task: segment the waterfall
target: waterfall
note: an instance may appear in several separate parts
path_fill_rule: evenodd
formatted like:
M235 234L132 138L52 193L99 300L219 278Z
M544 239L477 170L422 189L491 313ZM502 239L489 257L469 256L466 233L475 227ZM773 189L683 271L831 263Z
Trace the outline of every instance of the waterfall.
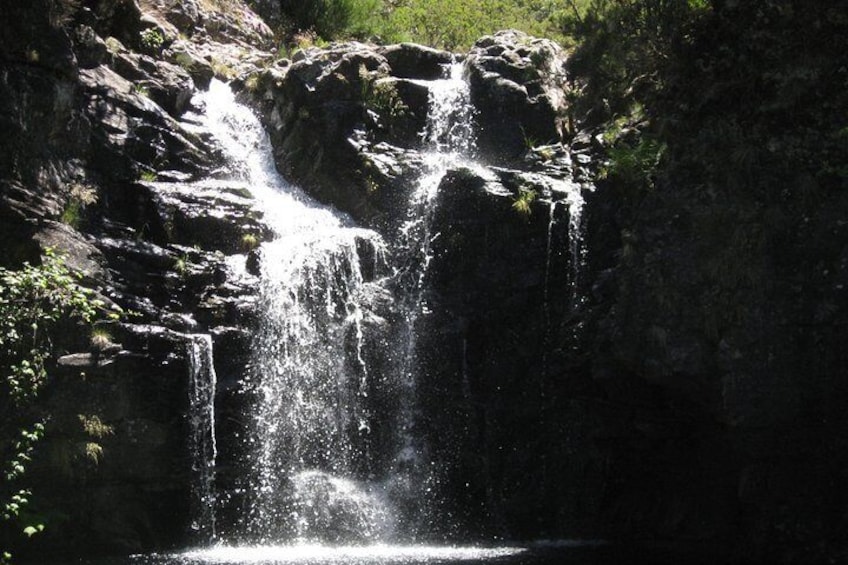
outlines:
M193 476L191 506L191 528L196 537L206 542L215 538L215 494L214 485L217 450L215 432L215 406L214 402L217 380L212 353L213 349L211 336L207 334L193 334L187 336L189 376L189 414L190 434L189 441Z
M466 167L489 180L494 174L474 161L473 108L462 64L451 64L441 80L417 81L429 89L428 123L422 134L422 173L410 192L405 218L389 245L374 231L357 227L350 218L316 201L278 176L268 136L253 111L238 103L227 86L215 80L201 97L204 104L203 125L216 138L224 152L228 183L242 182L255 198L274 236L259 247L258 318L252 342L251 361L239 384L246 408L242 416L242 451L235 488L225 498L235 506L236 523L231 540L267 545L282 542L357 544L420 538L432 532L431 523L438 518L440 473L445 472L421 432L423 422L418 388L422 380L418 334L429 311L426 288L433 241L440 236L432 230L440 183L448 171ZM551 204L547 249L550 253L557 208L568 206L570 234L579 232L582 201L576 184L544 178ZM466 349L463 345L463 394L471 398ZM389 302L391 313L383 320L372 311L376 302ZM572 237L572 269L578 269L579 240ZM215 500L212 491L200 500Z
M551 187L550 219L548 249L548 256L551 252L550 245L550 236L555 220L555 209L558 204L565 206L568 216L568 225L567 234L569 249L569 274L568 279L570 300L569 304L570 310L574 311L581 305L583 298L580 293L579 277L586 260L586 249L584 243L583 211L585 202L582 192L585 187L569 179L556 182Z
M428 88L428 110L426 127L422 134L424 145L424 171L411 195L404 222L400 231L400 250L409 256L405 272L409 275L412 289L419 288L430 260L430 226L439 184L449 169L465 166L474 167L472 157L474 141L473 118L474 111L470 101L470 86L463 76L464 66L455 62L446 68L444 78L431 81L414 81Z
M364 482L369 461L363 461L371 430L371 410L368 397L369 371L362 353L363 336L361 299L367 282L360 266L362 253L380 261L386 247L377 233L355 227L346 217L317 203L281 179L274 168L270 143L259 121L249 109L237 103L226 85L214 81L206 97L206 125L220 142L226 154L231 176L245 182L263 209L275 238L261 246L260 319L253 342L252 365L243 380L244 392L254 403L246 430L247 498L249 507L242 534L251 540L267 543L288 540L329 542L378 540L391 530L392 516L378 485Z
M442 79L414 81L428 88L428 109L426 127L422 133L424 169L409 198L405 220L400 227L394 251L399 265L396 275L402 321L401 336L397 347L400 355L395 372L401 389L399 414L392 474L392 493L400 500L413 501L412 516L406 516L406 527L414 533L426 533L426 522L432 522L438 480L438 462L433 460L417 429L419 414L417 387L419 382L418 341L420 317L429 313L425 292L427 271L432 258L432 242L440 235L432 233L431 227L436 206L439 186L447 171L462 167L479 168L472 160L474 142L473 109L470 99L470 87L464 76L464 66L458 62L446 66Z

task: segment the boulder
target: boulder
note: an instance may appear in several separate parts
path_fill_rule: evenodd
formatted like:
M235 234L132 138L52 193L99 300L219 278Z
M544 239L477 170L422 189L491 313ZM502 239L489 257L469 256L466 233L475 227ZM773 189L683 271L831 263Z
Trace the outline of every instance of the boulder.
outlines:
M271 235L268 229L261 221L262 212L257 208L246 185L216 181L192 184L186 183L140 182L140 186L155 204L159 212L159 222L165 231L167 241L188 246L197 246L209 250L218 250L230 254L246 251L242 237L249 234L258 240L266 239Z
M104 259L100 250L77 231L63 223L52 221L45 221L39 227L38 231L33 235L33 239L40 245L41 249L52 249L61 255L69 268L82 274L87 282L91 283L96 281L101 283L109 280L109 276L104 267Z
M493 158L516 159L532 146L556 143L562 140L565 129L566 97L567 86L564 68L565 56L561 47L551 40L535 38L522 32L507 30L479 39L470 51L466 60L471 88L472 101L477 111L479 149L483 155Z
M89 166L98 170L105 178L124 179L136 177L140 171L162 168L196 172L208 170L212 164L202 141L181 126L160 106L147 97L147 93L112 70L102 67L83 70L80 77L86 96L85 114L92 122L100 124L92 136Z
M386 111L382 123L377 115L369 117L366 100L376 82L389 76L388 62L372 47L358 43L333 45L327 50L312 48L301 51L289 67L282 69L272 67L259 73L255 88L242 90L242 95L258 107L274 147L277 166L285 177L301 186L322 202L331 203L366 223L373 222L383 215L382 203L376 199L356 138L377 136L376 131L401 131L409 128L389 126L390 112ZM393 100L400 100L395 93Z
M387 46L379 51L385 57L391 69L392 75L399 78L405 78L431 80L439 78L443 76L445 66L451 63L456 57L451 53L412 43L403 43Z

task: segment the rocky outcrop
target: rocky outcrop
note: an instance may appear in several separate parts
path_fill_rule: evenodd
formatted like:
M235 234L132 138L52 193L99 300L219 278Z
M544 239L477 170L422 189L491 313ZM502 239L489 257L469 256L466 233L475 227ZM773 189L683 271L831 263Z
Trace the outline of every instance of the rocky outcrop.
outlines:
M409 44L381 48L350 42L323 49L311 48L298 52L290 63L263 71L248 80L243 95L259 109L271 137L279 171L322 201L331 203L365 224L385 228L401 215L404 203L412 182L422 168L416 149L420 149L427 111L428 89L421 81L437 78L451 58L449 53Z
M28 474L41 507L66 518L50 520L34 551L85 554L104 552L128 553L175 546L186 540L192 472L186 445L191 333L208 333L219 346L221 381L232 384L244 368L247 330L254 317L255 278L246 272L247 254L268 234L247 187L224 181L208 181L221 166L218 148L192 117L196 85L252 67L267 54L254 48L269 38L268 28L240 3L231 3L232 12L186 2L67 2L42 0L10 4L0 25L2 151L0 155L0 261L8 267L38 260L45 248L55 249L109 308L113 319L98 330L97 338L76 332L56 339L66 353L51 370L51 382L43 397L50 420L46 437Z
M530 147L557 143L563 140L568 132L567 114L568 110L567 97L570 87L566 80L565 67L565 55L561 47L553 41L531 37L521 32L511 30L484 37L477 41L467 57L473 104L478 111L480 153L497 158L518 158Z

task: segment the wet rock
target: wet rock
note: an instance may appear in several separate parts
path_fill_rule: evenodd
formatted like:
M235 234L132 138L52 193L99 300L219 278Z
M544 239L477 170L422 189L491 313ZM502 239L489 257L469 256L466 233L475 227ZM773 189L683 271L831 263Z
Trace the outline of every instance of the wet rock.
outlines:
M203 56L199 51L191 42L183 40L177 40L163 52L163 58L174 65L178 65L187 71L198 88L208 88L211 79L215 76L215 72L209 59Z
M387 143L405 148L415 148L421 144L421 135L425 128L428 108L429 90L426 85L416 81L392 77L377 79L371 84L369 93L365 96L365 104L373 136Z
M539 39L511 29L479 39L466 58L470 79L472 100L478 111L477 118L480 128L479 143L482 154L509 159L522 155L527 147L558 142L562 139L565 129L564 117L567 109L565 93L568 88L564 68L565 56L561 47L548 39Z
M188 246L199 246L205 249L222 251L231 254L244 250L243 236L250 235L264 240L271 234L268 229L261 221L262 212L258 209L247 188L241 183L210 182L189 184L156 182L140 183L159 210L160 220L169 241Z
M366 129L366 98L374 82L389 75L388 62L372 47L357 43L335 45L326 50L314 48L301 51L300 58L283 70L273 68L265 70L259 75L256 89L242 92L259 107L273 145L278 168L289 179L303 187L321 201L330 202L367 223L380 215L379 205L373 199L357 146L347 140L359 129Z
M77 56L79 66L82 68L93 68L109 62L111 53L107 43L96 33L94 29L86 25L80 25L75 29L74 34L75 52Z
M88 282L106 282L110 279L104 267L105 259L98 248L82 236L79 232L64 224L57 222L48 221L43 224L33 236L33 238L43 250L52 249L61 255L67 267L83 274Z
M85 111L88 118L100 125L94 133L92 141L95 150L91 156L91 166L96 168L107 178L133 178L139 171L160 168L186 170L195 172L207 170L211 164L202 142L184 128L132 83L110 69L101 66L95 69L85 70L81 72L81 81L87 97Z
M158 61L148 56L128 52L115 54L111 67L120 75L133 83L135 90L148 96L172 116L177 118L186 111L194 91L194 83L190 75L182 67L163 61Z

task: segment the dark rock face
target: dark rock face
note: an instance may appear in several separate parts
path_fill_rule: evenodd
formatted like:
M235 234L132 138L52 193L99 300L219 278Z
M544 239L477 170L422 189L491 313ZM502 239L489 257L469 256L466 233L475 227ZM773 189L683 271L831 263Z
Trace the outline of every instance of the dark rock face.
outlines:
M285 176L306 189L319 200L331 203L366 223L371 223L384 214L390 203L385 191L374 191L368 175L367 150L355 142L357 138L373 137L365 133L377 129L376 123L380 118L379 111L369 116L365 101L377 81L387 77L390 71L387 60L373 48L360 44L348 44L324 50L312 48L299 52L292 63L283 69L271 68L258 75L258 91L245 93L258 104L273 144L278 167ZM383 114L391 113L389 108L381 108Z
M605 295L594 331L595 373L618 405L634 413L627 427L636 431L629 440L617 433L610 455L632 477L609 494L627 502L610 511L608 522L622 528L632 522L670 537L717 537L729 548L738 544L757 561L817 562L838 546L831 526L844 520L844 501L829 486L844 481L845 423L840 407L846 402L846 390L836 377L848 360L838 343L846 337L842 324L835 323L843 301L833 291L845 276L843 244L833 242L834 210L843 210L848 202L836 194L819 203L829 211L814 214L752 199L741 190L725 192L715 201L707 200L683 180L662 185L639 205L641 214L600 194L593 207L606 228L595 224L593 238L619 241L620 257L607 257ZM639 445L630 458L623 453L627 445ZM825 232L827 242L812 243ZM641 398L638 409L632 398Z
M185 58L172 65L158 48L142 48L142 30L157 28L164 42L170 41L171 21L198 37L191 53L215 48L203 40L212 25L218 37L267 37L267 29L244 8L245 31L232 15L216 15L171 3L170 12L145 12L134 1L73 3L42 0L5 6L0 31L3 71L0 75L0 120L4 133L0 155L0 241L3 265L14 267L25 261L37 261L45 248L55 248L108 306L133 312L132 316L107 324L111 342L94 347L87 335L59 336L57 343L67 352L50 371L51 381L42 397L51 423L27 476L37 494L34 510L48 509L53 517L37 546L27 546L41 557L50 552L63 554L127 553L175 547L187 540L192 474L187 444L189 393L189 333L210 333L219 348L222 381L232 383L243 369L249 340L244 337L253 320L254 277L232 266L247 261L242 236L261 241L267 231L246 187L219 180L215 186L192 183L220 166L218 149L194 123L185 122L195 87L193 76L212 77ZM109 431L96 438L86 431L84 422L96 422ZM140 181L143 172L160 182ZM19 548L15 556L26 556L27 548Z
M478 110L480 153L498 158L519 158L530 146L555 144L562 140L566 126L566 93L568 89L564 68L565 58L561 48L550 40L538 39L516 31L504 31L477 41L468 56L467 61L474 105Z

